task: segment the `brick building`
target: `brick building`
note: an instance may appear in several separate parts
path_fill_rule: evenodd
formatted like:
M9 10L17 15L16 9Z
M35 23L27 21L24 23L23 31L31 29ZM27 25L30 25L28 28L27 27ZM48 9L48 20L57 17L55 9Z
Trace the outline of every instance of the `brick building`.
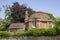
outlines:
M23 31L28 30L34 28L52 28L54 25L54 21L51 19L50 18L47 13L43 12L36 12L32 14L29 16L29 14L27 10L25 13L25 22L23 23L14 23L10 25L9 30L10 31L15 31L13 30L19 31Z

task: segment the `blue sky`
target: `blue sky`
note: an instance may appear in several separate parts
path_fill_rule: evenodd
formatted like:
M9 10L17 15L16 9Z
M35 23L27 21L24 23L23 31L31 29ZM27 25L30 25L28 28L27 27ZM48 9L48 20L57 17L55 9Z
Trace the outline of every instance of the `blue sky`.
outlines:
M4 5L8 5L13 6L11 5L15 2L19 2L21 4L26 4L27 6L28 7L29 7L36 11L40 11L52 13L55 17L60 17L60 0L0 0L0 8L2 8L2 11L0 11L0 17L2 18L6 17L5 16L4 10L2 6Z

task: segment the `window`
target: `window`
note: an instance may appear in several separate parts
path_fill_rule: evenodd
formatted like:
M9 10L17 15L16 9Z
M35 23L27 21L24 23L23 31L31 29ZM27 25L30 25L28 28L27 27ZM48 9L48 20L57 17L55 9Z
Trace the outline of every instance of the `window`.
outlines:
M35 22L32 22L32 28L36 28L36 26Z

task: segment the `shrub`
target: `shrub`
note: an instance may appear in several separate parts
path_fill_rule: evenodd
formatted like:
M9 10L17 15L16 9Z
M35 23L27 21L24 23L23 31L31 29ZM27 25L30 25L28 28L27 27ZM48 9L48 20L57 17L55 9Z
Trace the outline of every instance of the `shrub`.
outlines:
M58 26L53 27L56 29L57 33L57 35L60 35L60 27Z
M11 33L6 31L0 31L0 36L4 37L8 37L11 36Z
M32 29L27 32L27 36L43 36L45 33L45 29L41 28L43 29Z
M56 17L58 18L55 18L55 26L54 26L57 31L57 34L60 35L60 17Z
M46 31L45 35L50 36L55 36L57 33L56 29L52 28L48 28Z
M14 33L13 37L14 36L26 36L26 32L18 32Z
M0 36L4 37L15 36L55 36L57 34L57 30L54 28L50 28L46 29L43 28L39 29L32 29L26 32L14 32L14 35L11 35L11 33L6 31L0 31Z
M27 36L52 36L57 35L57 33L56 29L52 28L47 28L49 29L40 28L42 29L32 29L27 32Z
M60 36L60 26L57 30L59 31L57 31Z

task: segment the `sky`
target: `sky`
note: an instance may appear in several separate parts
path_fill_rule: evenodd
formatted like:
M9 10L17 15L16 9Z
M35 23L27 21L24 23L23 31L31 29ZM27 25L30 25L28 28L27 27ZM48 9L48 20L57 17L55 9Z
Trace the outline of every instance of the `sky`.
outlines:
M12 6L14 2L19 2L19 4L24 4L28 7L32 8L33 10L38 11L47 12L53 14L54 17L60 17L60 0L0 0L0 7L1 9L0 14L0 18L5 18L5 12L3 6L4 5L8 5Z

